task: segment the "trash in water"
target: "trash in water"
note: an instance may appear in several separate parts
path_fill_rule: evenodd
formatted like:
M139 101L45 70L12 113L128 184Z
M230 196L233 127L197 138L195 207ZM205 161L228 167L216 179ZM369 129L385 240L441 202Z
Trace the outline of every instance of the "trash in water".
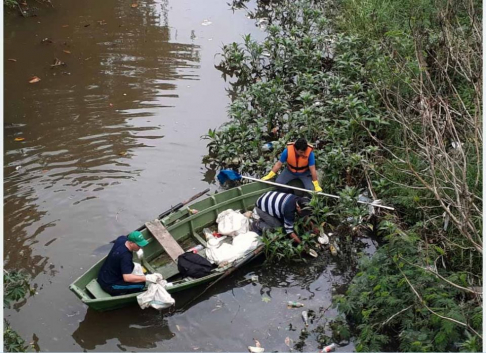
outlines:
M21 169L21 166L16 166L15 170L17 170Z
M306 327L309 326L308 319L308 315L307 311L302 311L302 317Z
M248 346L248 350L253 353L259 353L264 352L264 348L262 348L260 342L258 340L254 339L255 343L255 346Z
M308 252L309 255L315 258L319 257L318 256L317 252L315 250L311 249L309 249Z
M294 308L303 307L304 305L303 303L292 301L288 301L287 304L288 308Z
M333 244L332 243L329 247L330 251L333 256L336 256L337 254L337 250Z
M333 352L336 348L336 344L334 343L331 344L323 348L320 352L321 353Z
M212 23L212 22L206 19L201 23L201 25L206 26L211 25Z
M329 244L329 240L328 236L324 233L320 233L322 234L317 238L319 239L317 239L320 244L324 245Z
M258 283L259 278L258 275L254 275L252 276L251 277L251 281L254 283Z

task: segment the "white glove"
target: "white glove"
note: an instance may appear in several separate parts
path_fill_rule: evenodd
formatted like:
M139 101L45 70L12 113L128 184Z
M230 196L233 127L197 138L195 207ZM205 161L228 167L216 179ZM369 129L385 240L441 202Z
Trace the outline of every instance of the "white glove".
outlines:
M159 281L163 280L163 276L162 275L158 273L153 273L155 274L149 274L145 276L147 282L156 283Z

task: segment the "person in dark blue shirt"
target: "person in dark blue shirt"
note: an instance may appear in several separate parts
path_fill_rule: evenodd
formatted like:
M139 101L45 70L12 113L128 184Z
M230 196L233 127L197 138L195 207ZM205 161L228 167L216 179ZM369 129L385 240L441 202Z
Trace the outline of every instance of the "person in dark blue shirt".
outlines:
M117 238L111 250L101 268L99 272L97 280L104 291L114 296L138 292L140 292L145 288L146 276L132 274L134 268L133 259L133 251L137 251L142 247L149 243L145 240L140 232L135 231L126 236L121 236Z
M287 235L289 235L296 243L300 244L301 240L295 232L294 229L294 224L296 215L305 216L310 213L310 209L305 209L308 205L310 199L303 197L299 197L294 195L276 191L269 191L260 196L256 203L256 211L261 220L259 223L259 228L262 229L269 228L269 229L283 226Z

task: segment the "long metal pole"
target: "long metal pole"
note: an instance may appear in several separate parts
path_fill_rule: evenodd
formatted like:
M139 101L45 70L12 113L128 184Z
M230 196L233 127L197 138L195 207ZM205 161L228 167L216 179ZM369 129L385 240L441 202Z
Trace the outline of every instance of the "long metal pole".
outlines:
M241 175L241 178L254 181L268 184L285 188L297 190L315 194L334 198L339 199L340 199L340 197L336 195L327 194L322 192L318 192L301 188L282 184L255 178ZM356 201L361 204L372 205L370 206L382 208L390 210L394 210L394 208L388 206L372 203L361 201Z

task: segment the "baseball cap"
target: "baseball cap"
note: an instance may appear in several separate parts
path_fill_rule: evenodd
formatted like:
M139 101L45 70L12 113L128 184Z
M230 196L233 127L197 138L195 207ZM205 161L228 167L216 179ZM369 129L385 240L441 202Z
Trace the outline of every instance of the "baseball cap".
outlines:
M137 244L138 246L143 247L147 245L148 243L148 241L144 239L143 235L138 231L132 231L128 236L128 240Z

